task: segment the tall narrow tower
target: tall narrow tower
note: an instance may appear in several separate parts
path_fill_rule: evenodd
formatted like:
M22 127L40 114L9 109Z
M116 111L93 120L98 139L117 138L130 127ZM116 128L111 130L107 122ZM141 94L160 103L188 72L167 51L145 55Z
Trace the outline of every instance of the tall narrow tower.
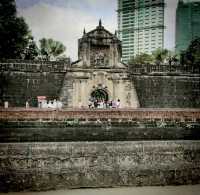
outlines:
M176 52L179 53L182 51L186 50L191 42L193 40L198 37L200 37L200 1L198 0L179 0L179 1L176 13Z
M154 50L158 48L163 48L164 42L164 6L165 8L164 0L118 0L118 34L119 38L122 42L122 61L127 62L131 57L141 53L150 53Z

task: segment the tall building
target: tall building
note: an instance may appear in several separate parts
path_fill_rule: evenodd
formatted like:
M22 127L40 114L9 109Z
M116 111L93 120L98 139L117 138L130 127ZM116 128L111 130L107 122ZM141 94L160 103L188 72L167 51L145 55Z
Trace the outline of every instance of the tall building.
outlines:
M179 1L176 13L176 52L179 53L187 49L191 41L197 37L200 37L200 0L179 0Z
M122 61L127 62L131 57L141 53L150 53L154 50L158 48L163 48L164 42L164 9L165 5L164 0L118 0L118 34L119 38L122 42Z

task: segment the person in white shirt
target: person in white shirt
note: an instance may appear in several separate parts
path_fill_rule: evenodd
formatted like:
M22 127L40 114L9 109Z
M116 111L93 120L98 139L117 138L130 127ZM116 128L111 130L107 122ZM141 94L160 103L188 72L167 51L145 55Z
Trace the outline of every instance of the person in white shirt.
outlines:
M50 100L49 100L47 104L48 108L52 108L52 104Z
M41 106L41 108L45 108L44 109L48 108L48 105L46 100L43 100Z
M30 108L29 107L29 102L27 100L26 102L25 106L26 104L26 109Z
M62 105L63 106L61 101L58 100L57 103L57 107L58 109L62 109Z
M56 109L57 107L57 100L55 98L53 101L52 108Z
M99 108L102 109L104 108L104 102L101 100L99 103Z
M120 99L118 99L116 103L116 108L120 108Z

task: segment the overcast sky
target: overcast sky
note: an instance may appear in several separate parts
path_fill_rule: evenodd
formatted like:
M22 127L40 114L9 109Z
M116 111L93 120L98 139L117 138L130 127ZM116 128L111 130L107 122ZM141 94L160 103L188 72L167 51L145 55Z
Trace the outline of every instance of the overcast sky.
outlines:
M66 54L76 61L78 52L77 47L78 45L77 40L82 36L83 28L85 27L87 31L94 29L98 25L98 21L101 17L104 27L113 33L117 28L117 0L16 0L17 5L18 9L18 14L24 17L29 26L36 41L44 37L47 38L52 38L56 40L61 41L67 48ZM166 0L165 21L165 48L172 49L175 43L175 13L178 0Z

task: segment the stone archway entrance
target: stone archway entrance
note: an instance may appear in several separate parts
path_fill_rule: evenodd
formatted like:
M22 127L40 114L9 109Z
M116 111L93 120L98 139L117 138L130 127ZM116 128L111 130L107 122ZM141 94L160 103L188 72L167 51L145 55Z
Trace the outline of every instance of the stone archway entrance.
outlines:
M106 103L109 99L109 96L107 92L105 90L101 89L97 89L95 90L91 93L91 97L92 99L100 101L100 100L104 100Z
M109 103L109 99L115 101L120 98L120 100L122 107L135 108L139 107L139 103L136 91L133 80L130 80L129 75L129 71L126 65L121 62L121 41L114 35L105 29L100 23L97 28L87 33L84 33L81 39L79 39L78 51L79 61L72 63L69 69L65 75L65 79L61 91L60 100L68 107L76 108L77 107L82 108L94 103L102 104Z

